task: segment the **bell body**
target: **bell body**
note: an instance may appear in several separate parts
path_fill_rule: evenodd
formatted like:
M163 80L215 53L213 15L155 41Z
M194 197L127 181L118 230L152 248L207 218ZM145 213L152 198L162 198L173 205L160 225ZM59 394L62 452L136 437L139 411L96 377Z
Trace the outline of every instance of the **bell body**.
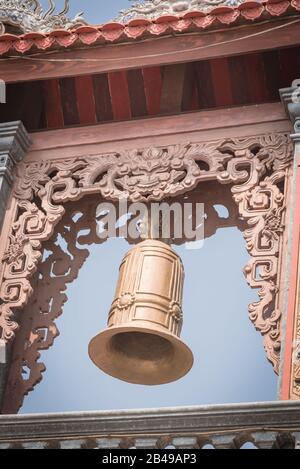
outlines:
M127 253L121 264L118 283L114 300L108 318L108 328L99 334L89 343L89 356L95 364L107 374L128 382L138 384L153 385L162 384L174 381L185 375L193 365L193 356L191 350L179 339L182 325L182 299L183 293L184 271L181 259L167 244L157 240L147 240L140 243Z

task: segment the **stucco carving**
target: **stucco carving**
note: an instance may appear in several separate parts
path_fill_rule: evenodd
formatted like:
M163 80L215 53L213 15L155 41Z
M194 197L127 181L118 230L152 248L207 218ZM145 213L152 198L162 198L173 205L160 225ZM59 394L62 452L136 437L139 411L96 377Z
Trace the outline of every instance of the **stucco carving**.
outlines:
M286 133L268 135L211 142L145 149L62 160L23 164L18 166L18 179L15 186L16 207L14 221L2 261L2 271L0 317L1 339L7 343L12 341L18 328L18 311L27 304L35 285L37 270L43 251L63 217L68 203L82 199L86 195L94 195L117 202L121 196L133 201L158 201L190 192L200 184L214 181L230 186L241 219L248 225L244 233L251 260L245 268L245 276L250 286L259 290L259 300L249 306L250 318L257 330L262 334L267 357L278 373L280 349L280 329L281 313L278 302L278 269L280 261L285 219L285 180L293 152L292 142ZM32 323L30 338L49 348L57 332L53 321L60 311L65 300L58 299L59 304L38 324ZM36 367L40 346L28 347L27 368ZM41 377L43 365L39 364L40 370L31 376L31 381L24 387L27 393ZM79 269L88 254L83 250L80 255L75 251ZM70 281L77 276L77 269L70 274ZM51 283L48 278L45 285L51 289ZM22 340L22 328L16 340ZM71 249L77 249L70 238ZM43 297L50 301L49 294ZM88 227L87 220L81 219ZM59 269L60 261L55 266ZM43 275L47 278L46 270Z
M82 16L82 13L77 14L74 20L66 16L69 10L69 0L64 0L64 5L62 10L55 14L55 9L56 9L54 0L48 0L48 8L44 11L40 1L38 0L0 0L0 35L6 32L5 24L11 25L19 28L21 33L30 32L50 32L55 29L71 29L86 24Z
M182 15L191 12L208 12L218 7L234 7L242 4L245 0L155 0L135 1L132 6L126 10L121 10L116 20L125 23L138 18L146 18L150 20L166 15Z

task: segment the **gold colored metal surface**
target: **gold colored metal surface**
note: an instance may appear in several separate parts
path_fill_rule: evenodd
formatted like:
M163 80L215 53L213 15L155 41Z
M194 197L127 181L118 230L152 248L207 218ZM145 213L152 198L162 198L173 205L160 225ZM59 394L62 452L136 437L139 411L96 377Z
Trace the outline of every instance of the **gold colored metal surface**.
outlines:
M184 271L180 257L166 244L157 240L146 240L137 245L126 255L121 264L118 283L115 296L108 318L108 328L93 338L89 345L89 355L94 364L109 375L134 384L155 385L172 382L184 376L191 368L193 364L193 356L191 350L179 339L182 326L182 303Z

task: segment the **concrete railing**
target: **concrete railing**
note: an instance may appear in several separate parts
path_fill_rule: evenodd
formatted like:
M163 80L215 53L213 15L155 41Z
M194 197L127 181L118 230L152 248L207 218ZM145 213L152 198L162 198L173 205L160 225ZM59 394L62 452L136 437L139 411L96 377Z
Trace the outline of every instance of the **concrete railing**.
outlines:
M160 409L52 414L0 416L0 449L18 448L23 449L73 449L80 448L84 449L95 448L103 449L126 448L161 449L168 448L189 449L213 448L220 449L237 449L250 446L261 449L300 448L300 401L281 401L268 403L241 404Z

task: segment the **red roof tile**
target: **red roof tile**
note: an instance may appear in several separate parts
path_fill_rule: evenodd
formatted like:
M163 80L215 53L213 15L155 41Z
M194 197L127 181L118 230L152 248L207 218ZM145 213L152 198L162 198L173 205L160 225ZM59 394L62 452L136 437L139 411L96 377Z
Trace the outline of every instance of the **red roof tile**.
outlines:
M246 22L273 17L278 17L288 13L294 14L300 10L300 0L279 0L255 1L249 0L237 7L217 7L207 14L199 12L190 12L181 17L175 16L163 16L153 21L142 19L134 19L126 25L112 22L97 26L82 26L73 31L57 30L48 34L38 33L28 33L21 36L6 34L0 36L0 55L15 53L23 54L37 49L42 51L59 49L109 43L115 43L156 36L161 36L165 34L198 31L214 26L216 28L221 25L230 25L236 23Z

